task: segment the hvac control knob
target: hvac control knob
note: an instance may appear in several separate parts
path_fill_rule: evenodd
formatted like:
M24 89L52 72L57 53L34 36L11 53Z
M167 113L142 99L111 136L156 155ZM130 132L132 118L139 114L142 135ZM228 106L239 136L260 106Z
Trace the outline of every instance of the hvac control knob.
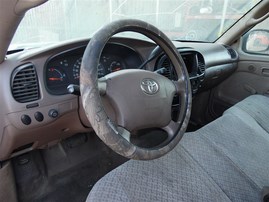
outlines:
M51 109L48 113L49 117L53 118L57 118L59 114L57 110L55 109Z

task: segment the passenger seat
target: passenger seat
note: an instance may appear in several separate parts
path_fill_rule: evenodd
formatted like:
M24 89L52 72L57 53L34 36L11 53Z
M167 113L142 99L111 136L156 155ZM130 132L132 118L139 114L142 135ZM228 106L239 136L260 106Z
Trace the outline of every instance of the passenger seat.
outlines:
M260 95L253 95L248 97L242 101L238 103L226 111L225 113L232 114L243 120L248 124L249 124L253 121L255 121L265 130L269 133L269 98L268 96Z

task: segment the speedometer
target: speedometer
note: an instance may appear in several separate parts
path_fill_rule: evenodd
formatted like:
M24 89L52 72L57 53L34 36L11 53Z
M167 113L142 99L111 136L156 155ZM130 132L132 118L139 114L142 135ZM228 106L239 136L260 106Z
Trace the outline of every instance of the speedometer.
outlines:
M80 70L82 59L83 58L78 58L80 59L77 59L73 67L73 77L76 81L77 80L80 78ZM104 65L101 63L99 63L98 68L98 78L102 77L106 75L106 71Z
M104 65L101 63L99 63L98 68L98 78L100 78L106 75L106 73Z
M82 58L78 58L80 59L77 59L73 67L73 77L76 81L77 80L80 78L80 69Z

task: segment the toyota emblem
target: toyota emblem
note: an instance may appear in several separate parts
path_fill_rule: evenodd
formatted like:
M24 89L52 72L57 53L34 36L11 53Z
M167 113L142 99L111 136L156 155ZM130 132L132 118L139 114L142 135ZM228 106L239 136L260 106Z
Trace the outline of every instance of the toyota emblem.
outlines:
M157 93L159 89L159 85L158 84L155 80L148 78L144 79L143 79L140 86L142 90L142 91L149 95L152 95Z

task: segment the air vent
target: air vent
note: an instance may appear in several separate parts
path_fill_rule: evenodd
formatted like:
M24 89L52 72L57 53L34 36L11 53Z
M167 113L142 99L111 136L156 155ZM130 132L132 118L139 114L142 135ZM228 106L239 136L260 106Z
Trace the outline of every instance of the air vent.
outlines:
M12 94L15 100L21 103L24 103L34 101L39 99L40 97L38 82L38 80L35 68L32 64L26 64L24 65L19 67L15 69L12 75L11 86L11 88Z
M227 50L232 59L236 59L237 58L237 54L236 51L229 46L224 45L224 46Z
M171 64L168 58L166 57L163 61L161 65L161 68L165 68L166 70L163 75L164 76L170 79L172 79L171 76Z
M203 73L205 72L205 64L202 62L198 61L198 68L202 74Z
M198 69L200 74L201 74L205 73L205 69L206 69L204 60L202 55L198 54L198 58L197 56L198 60Z
M162 75L166 77L171 80L176 80L178 79L177 76L176 72L170 60L169 59L165 54L164 56L162 56L159 60L157 64L156 71Z

